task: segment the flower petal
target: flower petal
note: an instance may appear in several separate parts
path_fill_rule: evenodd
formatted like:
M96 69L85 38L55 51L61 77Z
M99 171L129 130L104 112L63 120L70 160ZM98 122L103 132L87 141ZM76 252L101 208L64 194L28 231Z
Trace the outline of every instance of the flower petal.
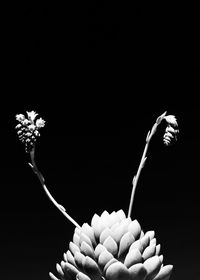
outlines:
M62 260L61 265L62 269L67 280L69 278L70 280L69 276L71 276L72 279L74 279L78 273L79 271L72 265L66 262L63 262Z
M82 232L88 236L92 242L92 244L96 246L96 241L94 233L94 229L90 226L88 225L90 224L84 223L82 227Z
M105 226L105 227L109 227L110 225L110 219L109 219L110 217L109 213L105 210L101 215L101 219L103 222Z
M79 272L76 277L76 280L91 280L91 278L84 274L85 273Z
M148 235L144 235L140 240L141 243L144 249L149 245L150 241L150 237Z
M123 210L121 209L117 211L117 214L121 221L122 220L126 219L126 216Z
M75 232L74 231L73 239L73 243L77 245L78 247L80 243L80 235Z
M154 254L159 255L161 249L161 245L159 243L156 247L156 253Z
M56 267L57 271L61 276L65 276L64 275L63 271L61 267L57 262Z
M150 240L152 240L153 239L155 235L155 231L151 230L152 231L148 231L144 234L148 236L149 236Z
M156 245L154 244L152 245L151 245L145 248L144 252L143 252L142 256L144 260L144 261L151 257L155 255L156 249Z
M98 263L102 269L103 268L104 268L109 261L113 259L114 259L113 255L109 252L106 250L104 250L100 255L98 259Z
M83 270L83 265L85 261L85 257L82 253L78 252L76 252L74 257L76 264L76 265L79 269Z
M142 254L144 250L144 248L140 240L136 240L130 247L129 251L133 250L134 249L138 249Z
M123 235L120 241L119 247L118 256L119 257L125 254L125 252L126 254L128 250L131 245L135 240L134 236L128 231L128 232Z
M68 262L75 266L76 266L76 264L73 256L71 252L70 251L69 249L66 254L67 260Z
M101 233L106 227L100 217L96 214L95 214L92 219L91 223L93 230L94 228L94 233L96 238L99 239L99 237Z
M103 245L113 256L116 255L117 251L118 251L118 247L117 244L114 239L110 236L108 237L107 237L103 244Z
M95 257L98 258L101 253L107 249L101 244L98 244L96 248L95 249L94 254L95 252Z
M104 267L103 272L104 270L104 274L105 273L109 266L114 263L117 262L118 262L118 260L114 258L112 258L111 260L110 258L110 262L109 260Z
M67 257L66 253L63 253L63 257L64 261L67 261Z
M141 227L138 221L136 220L135 220L131 222L128 227L128 231L132 233L135 239L138 237L141 232Z
M103 244L103 243L106 239L107 237L112 236L112 232L110 228L106 227L102 232L100 235L100 243Z
M109 280L119 280L124 279L129 280L130 278L130 274L128 270L125 265L120 262L116 262L112 264L111 264L106 271L106 279Z
M163 266L156 277L155 276L154 280L169 280L170 278L171 272L172 274L173 266L171 265L165 265L167 266Z
M163 255L159 255L159 260L160 258L161 263L163 263L163 259L164 259Z
M92 243L90 239L86 234L82 233L81 232L80 239L80 246L83 241L85 241L92 249L92 246L93 248Z
M113 237L117 243L119 243L123 235L128 231L128 227L131 222L132 221L128 218L120 222L119 226L115 228L115 230L113 232Z
M144 265L144 266L147 271L147 278L144 280L152 280L158 273L161 267L161 262L159 257L158 256L154 256L150 258L145 261L143 265Z
M53 273L49 272L49 275L52 280L60 280L60 279L53 275ZM71 278L68 279L71 280Z
M81 243L81 245L80 250L81 248L81 253L82 253L86 256L88 256L92 258L93 259L95 259L95 256L93 248L84 241Z
M156 241L157 243L156 238L154 238L150 240L150 245L156 245Z
M96 262L91 258L87 256L86 256L83 266L85 271L90 277L91 278L97 280L101 280L101 273L99 268Z
M120 219L118 215L114 210L110 215L110 227L111 227L118 222L120 222Z
M72 254L75 255L76 252L80 252L80 250L78 246L76 246L78 245L72 242L69 243L69 248Z
M135 264L129 268L130 276L130 280L146 280L147 271L146 270L143 265L144 264L138 263L136 264Z
M125 264L127 268L129 268L134 265L134 264L139 263L143 261L141 253L139 250L140 249L133 249L130 251L129 252L126 257L124 263Z

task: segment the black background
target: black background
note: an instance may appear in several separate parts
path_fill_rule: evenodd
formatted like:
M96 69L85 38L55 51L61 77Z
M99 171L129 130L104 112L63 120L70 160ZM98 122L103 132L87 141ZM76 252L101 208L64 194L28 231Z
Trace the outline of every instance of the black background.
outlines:
M1 151L2 164L1 227L2 270L1 274L4 279L48 279L48 271L55 271L55 264L60 261L72 238L74 226L64 218L48 200L37 179L28 165L29 158L16 136L15 125L15 114L35 110L47 121L37 145L36 156L37 163L45 178L47 186L58 202L62 204L78 223L90 222L94 213L101 214L105 209L110 212L121 209L127 212L131 190L132 177L136 173L145 142L146 134L158 116L166 110L178 118L180 129L179 140L174 146L167 148L161 143L165 125L161 125L150 146L146 165L139 182L132 217L138 219L145 231L154 229L164 255L164 263L170 263L174 265L172 280L187 279L197 280L199 273L199 197L198 193L199 181L199 160L198 156L199 132L198 128L199 114L198 33L198 19L195 8L163 6L149 7L107 1L106 5L104 2L79 3L62 6L50 4L46 7L34 5L30 7L9 7L5 9L3 24L2 78L1 127L2 142Z

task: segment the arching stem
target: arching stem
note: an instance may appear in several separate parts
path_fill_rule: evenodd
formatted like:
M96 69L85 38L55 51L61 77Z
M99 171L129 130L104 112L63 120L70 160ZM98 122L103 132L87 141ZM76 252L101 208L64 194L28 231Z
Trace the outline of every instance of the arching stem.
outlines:
M146 138L146 142L145 146L140 163L136 174L133 178L132 185L132 190L131 195L128 212L128 217L132 216L131 215L133 204L136 188L138 181L139 178L142 170L145 164L147 158L146 156L149 145L153 135L154 135L156 131L158 126L161 122L165 116L167 112L164 112L162 115L157 118L156 122L153 126L151 130L152 131L149 131Z
M50 200L66 218L76 226L76 227L81 228L79 224L67 213L64 207L55 200L47 188L45 184L45 182L44 178L38 168L35 161L35 148L34 146L30 153L31 163L29 163L33 171L37 176L46 194Z

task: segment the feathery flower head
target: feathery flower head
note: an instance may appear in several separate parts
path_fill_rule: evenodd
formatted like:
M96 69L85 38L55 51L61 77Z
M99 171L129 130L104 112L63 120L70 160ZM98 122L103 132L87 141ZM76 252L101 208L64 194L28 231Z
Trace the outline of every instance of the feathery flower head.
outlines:
M20 141L25 144L25 148L26 152L30 152L33 148L35 144L37 137L39 137L40 136L39 129L45 126L45 121L41 118L40 118L36 120L36 117L39 115L34 111L30 111L32 112L26 112L27 114L27 118L22 114L18 114L16 115L16 119L19 123L15 128L17 129L17 133Z
M59 278L50 273L51 280L91 280L95 279L102 280L117 280L121 279L128 280L137 279L141 280L145 279L158 280L169 280L173 267L172 265L163 265L163 257L160 253L160 244L156 244L155 232L151 231L143 232L138 221L127 218L123 210L119 210L110 214L105 210L100 216L96 214L93 217L90 225L86 223L80 228L76 228L74 232L73 241L69 243L69 250L64 255L64 259L61 263L56 265Z

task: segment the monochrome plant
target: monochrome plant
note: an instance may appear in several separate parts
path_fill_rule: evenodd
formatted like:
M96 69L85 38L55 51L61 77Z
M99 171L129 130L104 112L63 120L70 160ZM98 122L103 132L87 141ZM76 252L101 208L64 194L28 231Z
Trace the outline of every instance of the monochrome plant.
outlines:
M73 238L69 243L69 249L63 255L63 260L56 266L58 277L50 272L49 275L52 280L165 280L169 280L173 269L173 265L164 265L163 260L163 255L160 254L161 246L157 241L154 231L150 231L144 232L139 222L135 219L131 220L131 215L136 187L142 170L147 159L147 153L151 139L156 132L158 127L162 121L166 121L167 125L163 138L164 145L169 146L175 142L179 133L177 119L172 115L166 115L166 112L159 116L147 135L144 149L140 163L136 174L133 178L131 196L127 216L123 210L113 211L111 214L104 210L101 215L94 214L90 223L85 223L81 226L67 213L64 207L55 200L45 185L45 181L43 176L36 165L35 158L36 141L40 134L39 130L45 126L45 121L41 118L37 118L38 114L35 111L27 112L27 118L22 114L17 114L15 119L19 122L16 128L19 139L25 146L25 151L30 154L31 161L29 164L33 171L37 176L46 194L50 200L56 207L75 227Z

